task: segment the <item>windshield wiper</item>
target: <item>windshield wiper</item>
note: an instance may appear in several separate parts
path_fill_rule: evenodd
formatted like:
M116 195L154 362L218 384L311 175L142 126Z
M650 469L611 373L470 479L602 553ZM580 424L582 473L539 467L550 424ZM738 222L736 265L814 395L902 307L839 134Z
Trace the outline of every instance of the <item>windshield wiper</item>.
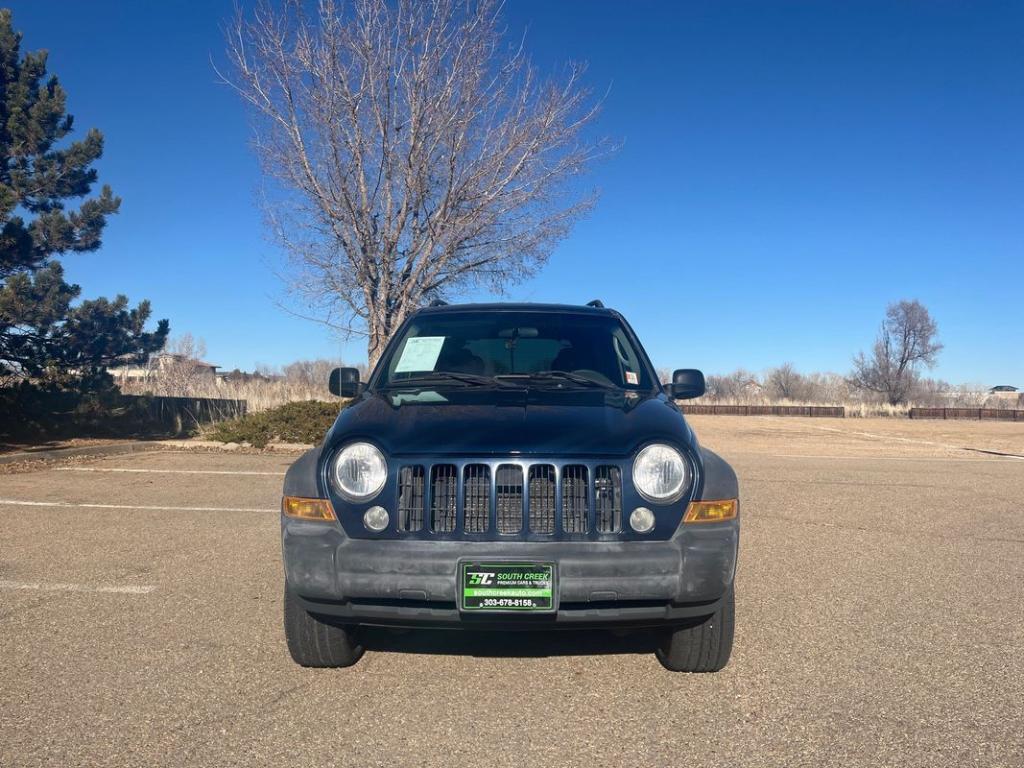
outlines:
M494 377L498 379L531 381L546 380L566 381L581 385L606 389L620 389L615 384L602 382L592 378L571 372L561 371L542 371L528 374L507 374Z
M415 387L457 382L473 386L490 385L496 383L493 377L468 373L460 373L444 371L436 371L408 378L389 381L387 387L392 388Z

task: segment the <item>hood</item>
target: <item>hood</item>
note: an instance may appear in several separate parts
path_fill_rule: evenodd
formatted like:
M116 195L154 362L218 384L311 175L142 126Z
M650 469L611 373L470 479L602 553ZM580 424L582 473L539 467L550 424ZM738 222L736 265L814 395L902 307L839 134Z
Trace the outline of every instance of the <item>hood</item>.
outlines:
M511 387L454 387L431 390L408 390L367 393L343 411L325 441L329 447L355 439L367 439L378 444L389 455L503 456L507 455L588 456L628 456L642 443L660 439L683 445L692 444L692 434L677 407L662 394L602 390Z

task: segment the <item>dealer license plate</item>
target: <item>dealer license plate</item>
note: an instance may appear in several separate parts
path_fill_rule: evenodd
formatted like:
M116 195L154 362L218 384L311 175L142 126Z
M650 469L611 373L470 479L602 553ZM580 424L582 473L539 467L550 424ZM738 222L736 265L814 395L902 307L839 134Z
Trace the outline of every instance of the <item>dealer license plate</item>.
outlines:
M462 611L529 611L536 612L553 611L555 607L555 567L553 563L495 562L467 562L460 563L459 588L461 600L460 604Z

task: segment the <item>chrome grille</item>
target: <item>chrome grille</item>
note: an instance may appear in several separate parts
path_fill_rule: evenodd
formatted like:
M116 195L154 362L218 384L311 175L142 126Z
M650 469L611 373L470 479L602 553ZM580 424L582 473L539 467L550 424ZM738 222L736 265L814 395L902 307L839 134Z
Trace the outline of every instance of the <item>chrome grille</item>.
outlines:
M514 465L502 465L497 468L496 483L497 529L499 533L508 534L520 532L522 528L523 508L523 473L521 467Z
M447 533L454 531L457 517L457 469L453 464L433 465L431 475L431 528L434 532Z
M399 530L410 533L515 535L528 534L532 536L610 534L622 532L622 468L613 465L538 463L527 465L469 462L431 464L421 459L420 463L403 466L398 469L396 510Z
M622 512L622 494L621 471L618 467L610 466L601 466L596 468L595 475L595 485L596 528L599 533L611 533L616 532L620 529Z
M397 510L398 516L398 525L400 530L413 532L422 530L423 524L425 497L425 475L423 466L406 466L401 469L399 475Z
M465 467L464 476L463 506L464 510L464 530L469 533L482 533L488 531L490 516L490 468L486 465L472 464Z
M589 506L588 501L589 486L588 488L587 466L571 465L565 467L563 471L562 488L563 530L568 533L586 533Z
M545 464L540 464L529 467L529 528L532 533L551 534L555 531L556 491L556 478L554 466Z

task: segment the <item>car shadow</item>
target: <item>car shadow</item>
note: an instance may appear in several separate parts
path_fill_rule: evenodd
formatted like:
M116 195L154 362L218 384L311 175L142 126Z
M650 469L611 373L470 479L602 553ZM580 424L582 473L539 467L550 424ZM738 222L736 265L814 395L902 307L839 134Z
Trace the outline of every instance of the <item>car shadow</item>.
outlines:
M534 658L558 656L623 654L651 654L657 647L659 636L655 630L638 630L618 634L607 630L564 630L546 631L528 630L509 632L477 630L397 630L366 627L362 629L360 637L366 650L401 653L485 657L521 657Z

